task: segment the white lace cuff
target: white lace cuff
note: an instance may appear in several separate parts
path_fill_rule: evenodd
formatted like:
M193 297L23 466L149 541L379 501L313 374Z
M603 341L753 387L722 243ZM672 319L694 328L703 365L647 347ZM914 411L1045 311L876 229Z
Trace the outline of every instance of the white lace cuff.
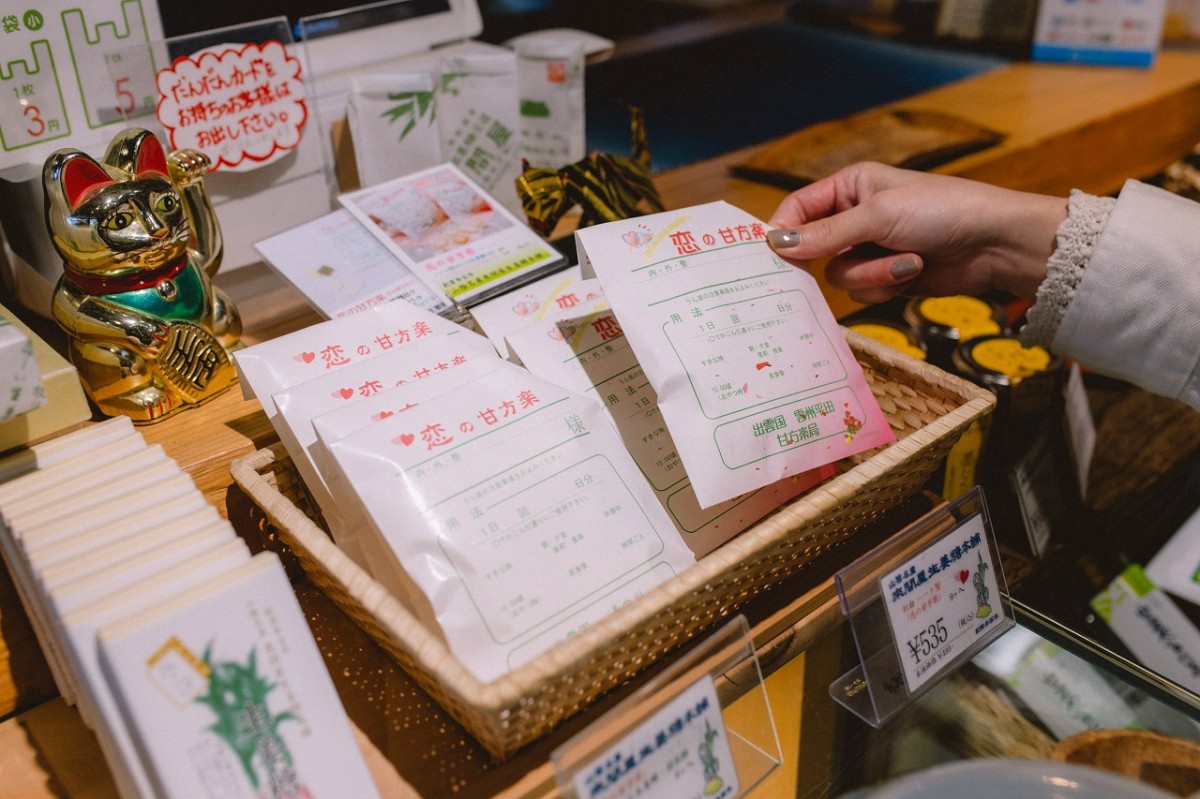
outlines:
M1056 232L1056 249L1047 262L1047 275L1037 292L1036 301L1027 314L1027 321L1020 331L1022 344L1049 347L1054 340L1061 322L1081 280L1096 243L1116 202L1115 198L1095 196L1073 189L1068 202L1068 215Z

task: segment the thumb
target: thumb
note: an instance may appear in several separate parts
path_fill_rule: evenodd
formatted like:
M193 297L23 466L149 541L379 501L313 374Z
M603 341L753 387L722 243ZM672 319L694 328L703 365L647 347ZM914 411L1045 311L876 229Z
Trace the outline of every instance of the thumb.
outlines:
M875 242L882 238L886 230L879 222L876 215L864 206L857 206L839 213L795 227L774 229L767 233L768 244L782 257L803 260L835 255L861 244Z

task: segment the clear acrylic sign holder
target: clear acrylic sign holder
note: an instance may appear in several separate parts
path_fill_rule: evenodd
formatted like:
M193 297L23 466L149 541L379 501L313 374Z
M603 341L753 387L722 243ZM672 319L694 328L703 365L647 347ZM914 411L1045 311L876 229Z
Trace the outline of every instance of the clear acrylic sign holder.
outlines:
M151 41L115 50L105 55L113 95L110 112L128 124L136 123L162 134L155 115L160 98L157 82L158 71L171 66L179 57L191 56L208 48L275 41L289 48L293 41L290 27L285 17L273 17L250 23L205 31L166 39Z
M1001 564L982 489L977 486L964 495L935 510L834 576L841 605L851 629L861 663L829 686L834 700L876 728L881 726L1015 624L1001 569Z
M550 755L560 793L567 799L602 799L637 796L644 799L695 795L723 799L745 797L782 763L779 741L746 617L738 616Z

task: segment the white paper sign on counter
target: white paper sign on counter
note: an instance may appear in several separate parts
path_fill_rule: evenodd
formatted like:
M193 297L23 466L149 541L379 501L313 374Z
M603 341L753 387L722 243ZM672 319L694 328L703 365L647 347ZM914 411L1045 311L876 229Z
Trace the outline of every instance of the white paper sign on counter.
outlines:
M352 315L374 306L394 301L406 301L436 314L452 307L447 297L432 294L412 273L410 269L392 253L353 216L342 208L254 244L268 265L299 291L312 306L327 319Z
M719 202L580 229L575 235L583 274L597 276L653 389L703 508L894 440L894 436L813 276L780 260L766 244L766 225L734 206Z

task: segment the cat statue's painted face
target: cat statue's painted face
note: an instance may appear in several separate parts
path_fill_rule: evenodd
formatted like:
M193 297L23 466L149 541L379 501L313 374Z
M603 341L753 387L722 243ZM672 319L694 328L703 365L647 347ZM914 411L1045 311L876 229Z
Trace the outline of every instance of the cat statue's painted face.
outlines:
M186 255L191 231L181 195L170 177L163 149L156 139L149 136L140 142L136 152L112 148L101 164L80 151L61 151L48 162L45 177L47 219L54 244L65 262L82 272L97 276L110 276L132 271L159 268Z

